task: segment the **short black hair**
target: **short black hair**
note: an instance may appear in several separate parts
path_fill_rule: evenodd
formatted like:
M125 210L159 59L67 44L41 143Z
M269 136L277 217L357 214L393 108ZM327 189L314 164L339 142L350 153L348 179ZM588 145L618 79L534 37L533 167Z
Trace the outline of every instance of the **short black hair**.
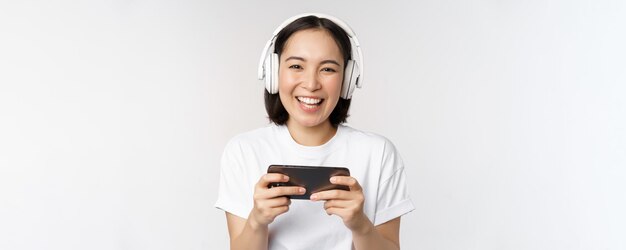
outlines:
M278 54L279 58L283 51L285 43L287 42L288 38L298 31L310 29L321 29L327 31L333 38L337 44L344 60L344 68L347 64L348 60L351 60L351 45L350 40L345 30L330 20L311 15L299 18L286 26L278 33L274 45L274 53ZM284 125L289 118L289 114L284 107L281 101L278 93L272 95L265 89L264 97L266 110L270 121L278 125ZM328 118L332 126L336 127L340 124L346 122L350 105L351 99L339 98L338 103Z

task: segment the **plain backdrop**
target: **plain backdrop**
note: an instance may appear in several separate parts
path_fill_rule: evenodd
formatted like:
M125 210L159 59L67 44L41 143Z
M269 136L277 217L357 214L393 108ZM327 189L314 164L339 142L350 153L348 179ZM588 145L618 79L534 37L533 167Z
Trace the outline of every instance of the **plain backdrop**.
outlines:
M236 134L269 124L262 104L263 83L255 79L260 52L276 26L288 17L303 12L323 12L346 20L357 33L364 52L364 88L355 92L348 125L391 138L404 158L410 193L417 209L402 218L401 239L403 249L531 249L535 250L626 249L626 55L626 2L620 0L500 1L425 0L421 1L158 1L136 0L87 1L23 1L0 1L0 249L228 249L228 239L224 213L214 208L219 175L219 159L225 142Z

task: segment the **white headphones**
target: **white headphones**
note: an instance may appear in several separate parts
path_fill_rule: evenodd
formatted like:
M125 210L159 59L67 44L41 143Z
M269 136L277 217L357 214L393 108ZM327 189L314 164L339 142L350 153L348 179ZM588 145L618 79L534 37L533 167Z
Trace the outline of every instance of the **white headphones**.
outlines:
M329 20L341 27L347 34L350 40L352 49L351 54L352 59L347 62L344 72L344 78L341 90L341 97L345 99L350 99L355 87L362 88L363 62L361 49L357 38L352 30L346 23L335 17L323 14L315 13L304 13L290 18L285 21L275 30L271 39L267 42L261 56L258 71L258 78L261 80L265 79L266 90L271 94L278 94L278 75L279 61L278 54L274 52L274 43L279 32L285 27L301 17L310 16L315 16L319 18L324 18Z

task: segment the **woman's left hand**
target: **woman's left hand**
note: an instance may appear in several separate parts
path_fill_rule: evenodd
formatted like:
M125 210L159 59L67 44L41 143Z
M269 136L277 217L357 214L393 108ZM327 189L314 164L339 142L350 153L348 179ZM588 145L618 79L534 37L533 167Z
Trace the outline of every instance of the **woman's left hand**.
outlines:
M348 176L334 176L329 180L333 184L345 185L349 187L350 191L340 190L331 190L319 192L311 195L311 200L314 201L325 200L324 208L329 216L333 214L341 217L344 223L351 231L360 233L371 228L372 224L364 213L363 211L364 197L361 186L355 178Z

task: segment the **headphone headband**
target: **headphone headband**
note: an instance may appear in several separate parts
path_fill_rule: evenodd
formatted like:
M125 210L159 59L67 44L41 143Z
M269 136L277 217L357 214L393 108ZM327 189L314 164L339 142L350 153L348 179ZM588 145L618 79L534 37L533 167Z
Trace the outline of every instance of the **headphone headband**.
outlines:
M354 31L350 28L348 24L337 18L329 15L318 13L304 13L292 17L283 22L280 26L277 27L273 33L272 37L266 44L262 53L259 64L258 71L258 78L261 80L265 78L266 70L264 67L266 59L268 61L268 54L273 53L272 49L274 48L274 43L277 36L280 31L288 25L300 18L308 16L315 16L319 18L327 19L331 21L340 27L345 31L349 38L352 44L352 50L351 52L352 60L358 62L358 79L356 82L356 87L361 88L362 84L363 68L363 59L361 50L360 45ZM356 56L359 59L355 59Z

